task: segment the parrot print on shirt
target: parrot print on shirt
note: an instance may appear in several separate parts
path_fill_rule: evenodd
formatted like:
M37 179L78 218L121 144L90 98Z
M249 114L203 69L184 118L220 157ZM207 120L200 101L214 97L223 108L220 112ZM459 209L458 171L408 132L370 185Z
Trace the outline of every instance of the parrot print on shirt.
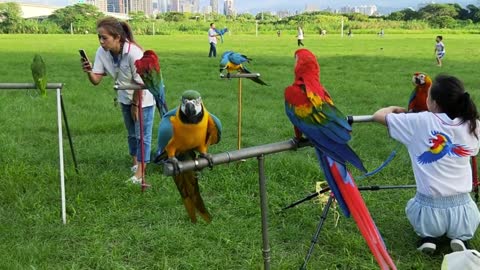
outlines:
M447 155L452 156L460 157L471 156L472 151L468 149L462 145L452 143L452 142L448 135L437 131L432 131L432 136L429 140L431 147L426 151L417 157L418 164L427 164L432 163L442 158Z
M215 116L207 111L198 92L193 90L188 90L183 93L180 106L170 111L162 118L158 131L158 145L157 156L155 159L155 163L170 162L174 167L174 171L178 173L178 161L190 160L196 158L196 151L200 152L200 157L204 157L212 164L211 156L208 153L208 147L220 141L222 128L220 120ZM203 202L199 189L197 173L193 171L187 171L174 174L173 178L182 198L184 205L192 223L197 223L196 210L200 215L205 221L210 222L211 217Z
M293 84L285 89L285 106L286 114L294 127L296 139L301 139L303 134L312 142L327 182L345 217L352 215L359 229L381 269L397 269L389 255L379 232L372 219L352 176L346 167L346 162L350 163L362 171L366 171L359 157L347 144L351 137L351 127L348 123L345 116L336 108L332 99L329 94L320 82L320 68L314 54L306 49L300 49L295 52L296 63L295 68L295 80Z

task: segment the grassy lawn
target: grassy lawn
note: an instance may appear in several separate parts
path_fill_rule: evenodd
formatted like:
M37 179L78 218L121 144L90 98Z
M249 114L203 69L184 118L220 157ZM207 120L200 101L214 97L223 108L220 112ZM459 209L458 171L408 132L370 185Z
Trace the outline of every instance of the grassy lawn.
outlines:
M31 82L30 64L34 53L40 53L46 61L50 82L65 82L63 95L81 174L75 173L67 141L65 141L67 212L67 226L61 223L55 93L49 90L47 98L34 97L31 92L0 90L0 269L263 269L257 164L255 159L202 171L201 192L213 219L212 223L191 225L172 179L162 175L160 166L149 165L147 181L153 186L145 192L124 182L130 175L126 136L119 108L113 105L112 78L105 78L100 86L92 86L80 66L78 48L84 48L92 61L98 43L95 35L0 35L1 82ZM352 38L306 36L304 44L318 56L321 69L321 80L341 110L348 115L372 114L378 108L389 105L406 105L412 88L411 77L417 70L434 76L442 72L458 76L465 84L474 99L478 100L480 83L478 71L480 51L478 35L443 35L447 53L442 69L436 66L433 52L435 35L410 34L379 37L375 35L356 35ZM297 269L303 261L321 213L321 206L310 201L283 213L278 212L282 207L309 194L323 177L311 148L267 156L266 165L272 269ZM241 52L253 58L250 69L261 74L270 87L262 87L249 81L243 81L243 148L286 140L293 136L293 130L284 112L283 91L293 80L293 53L297 47L294 35L260 37L227 35L224 43L217 46L219 55L227 49ZM221 119L224 128L222 141L209 149L213 153L235 150L237 137L237 80L221 80L218 76L218 59L207 58L209 45L206 36L173 36L138 36L138 42L146 49L153 49L159 55L167 89L167 99L170 107L178 106L181 92L190 88L201 91L206 108ZM362 193L398 269L439 269L444 254L450 252L447 242L431 257L415 251L417 238L405 216L404 207L415 190L387 190ZM309 264L309 269L376 269L377 265L352 219L340 218L336 227L333 215L329 215ZM351 145L371 171L382 163L396 145L381 125L369 123L355 125ZM402 185L415 183L406 149L402 148L388 167L375 176L357 181L358 185ZM153 143L155 149L159 117L156 113ZM473 247L480 248L479 235L472 241Z

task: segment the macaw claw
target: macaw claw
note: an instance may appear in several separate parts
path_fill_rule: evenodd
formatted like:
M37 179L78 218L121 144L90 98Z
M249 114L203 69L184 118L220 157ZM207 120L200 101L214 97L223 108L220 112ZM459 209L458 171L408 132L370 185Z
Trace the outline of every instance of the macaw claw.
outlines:
M203 158L207 159L208 163L208 166L212 171L214 163L212 157L213 156L207 153L200 153L199 156Z
M301 146L299 145L303 143L309 142L309 139L305 137L301 136L303 137L296 137L292 138L293 141L297 147Z
M173 158L169 158L164 162L172 164L173 170L173 175L176 175L180 173L179 161L178 160L176 157L171 157Z

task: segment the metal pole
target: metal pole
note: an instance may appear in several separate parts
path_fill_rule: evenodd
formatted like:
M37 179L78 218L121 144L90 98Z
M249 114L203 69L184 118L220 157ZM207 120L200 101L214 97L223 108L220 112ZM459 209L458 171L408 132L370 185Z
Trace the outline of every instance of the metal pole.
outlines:
M65 109L63 100L63 96L64 95L60 94L61 107L64 121L66 129L70 147L74 164L75 170L77 174L79 173L78 166L76 158L71 135Z
M0 90L20 90L33 89L37 89L36 85L33 83L0 83ZM63 83L47 83L47 84L46 88L52 90L60 89L63 88Z
M65 194L64 171L63 148L62 124L62 118L61 113L62 115L61 104L61 95L60 88L57 88L57 115L58 131L59 153L60 178L61 200L61 204L62 218L63 224L66 224L66 202Z
M238 85L238 108L237 115L238 113L237 120L238 124L237 133L237 149L241 149L241 139L242 115L242 78L239 78L238 81L239 82Z
M291 138L290 140L286 141L263 145L245 148L237 150L212 155L213 165L217 165L236 161L244 159L256 157L260 155L272 154L289 150L293 150L311 145L309 141L303 141L299 142ZM201 158L197 159L178 162L179 169L178 173L195 170L200 170L210 165L206 158ZM165 162L163 170L164 175L168 176L172 176L174 173L172 164Z
M263 247L262 251L264 262L264 270L270 270L270 249L268 235L268 210L267 199L266 184L264 164L264 155L260 155L257 157L258 161L259 180L260 196L261 215L262 231L262 235Z
M304 260L304 262L300 268L300 270L305 270L309 260L313 252L314 247L318 240L320 233L321 230L326 219L327 215L332 203L333 203L334 197L330 195L326 205L325 206L323 210L321 215L319 224L318 224L314 235L311 241L311 244L307 254Z

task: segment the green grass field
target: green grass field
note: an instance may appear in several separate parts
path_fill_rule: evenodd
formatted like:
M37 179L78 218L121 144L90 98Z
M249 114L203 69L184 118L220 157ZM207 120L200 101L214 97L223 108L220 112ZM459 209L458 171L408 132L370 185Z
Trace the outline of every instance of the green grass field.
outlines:
M214 221L191 225L172 179L162 175L160 166L149 165L147 181L153 186L142 194L139 187L124 183L131 173L125 132L119 108L113 106L112 79L106 77L100 86L92 86L81 69L77 49L84 48L93 61L98 42L95 35L1 35L0 40L1 82L31 82L30 64L34 53L40 53L46 60L50 82L65 82L63 95L81 174L76 175L66 139L65 145L67 208L67 226L61 223L55 93L49 90L47 98L33 97L30 91L0 91L0 269L263 269L257 165L255 158L239 164L224 165L202 171L201 192ZM478 35L443 35L447 52L443 68L436 67L433 51L435 34L386 36L360 35L351 38L307 36L304 42L318 57L321 69L321 80L341 110L348 115L371 114L384 105L406 105L412 88L411 77L417 70L434 76L443 72L458 76L477 101L479 96L480 78L478 70L480 52ZM323 177L312 148L266 156L266 165L272 269L299 269L321 214L321 206L310 201L283 213L277 213L282 207L309 194ZM249 81L243 81L243 148L286 140L293 136L293 130L284 112L283 91L293 80L295 36L272 36L225 36L225 43L217 45L219 54L228 49L239 51L254 59L248 68L259 73L271 87L261 87ZM159 56L166 83L169 107L177 106L182 91L192 88L201 92L206 107L221 119L224 127L222 142L210 148L212 154L236 149L237 131L237 80L226 81L218 78L218 59L207 58L208 44L206 36L139 36L138 40L145 49L154 49ZM439 269L444 254L450 252L447 242L431 257L415 251L417 238L404 214L405 202L414 195L415 190L385 190L362 193L398 269ZM337 226L330 212L309 265L309 269L376 269L377 265L352 219L341 216ZM352 146L370 170L383 162L395 146L382 125L369 123L354 125ZM357 181L358 185L402 185L414 183L408 156L403 147L388 167L375 176ZM152 143L156 146L157 112ZM480 249L479 235L471 243Z

